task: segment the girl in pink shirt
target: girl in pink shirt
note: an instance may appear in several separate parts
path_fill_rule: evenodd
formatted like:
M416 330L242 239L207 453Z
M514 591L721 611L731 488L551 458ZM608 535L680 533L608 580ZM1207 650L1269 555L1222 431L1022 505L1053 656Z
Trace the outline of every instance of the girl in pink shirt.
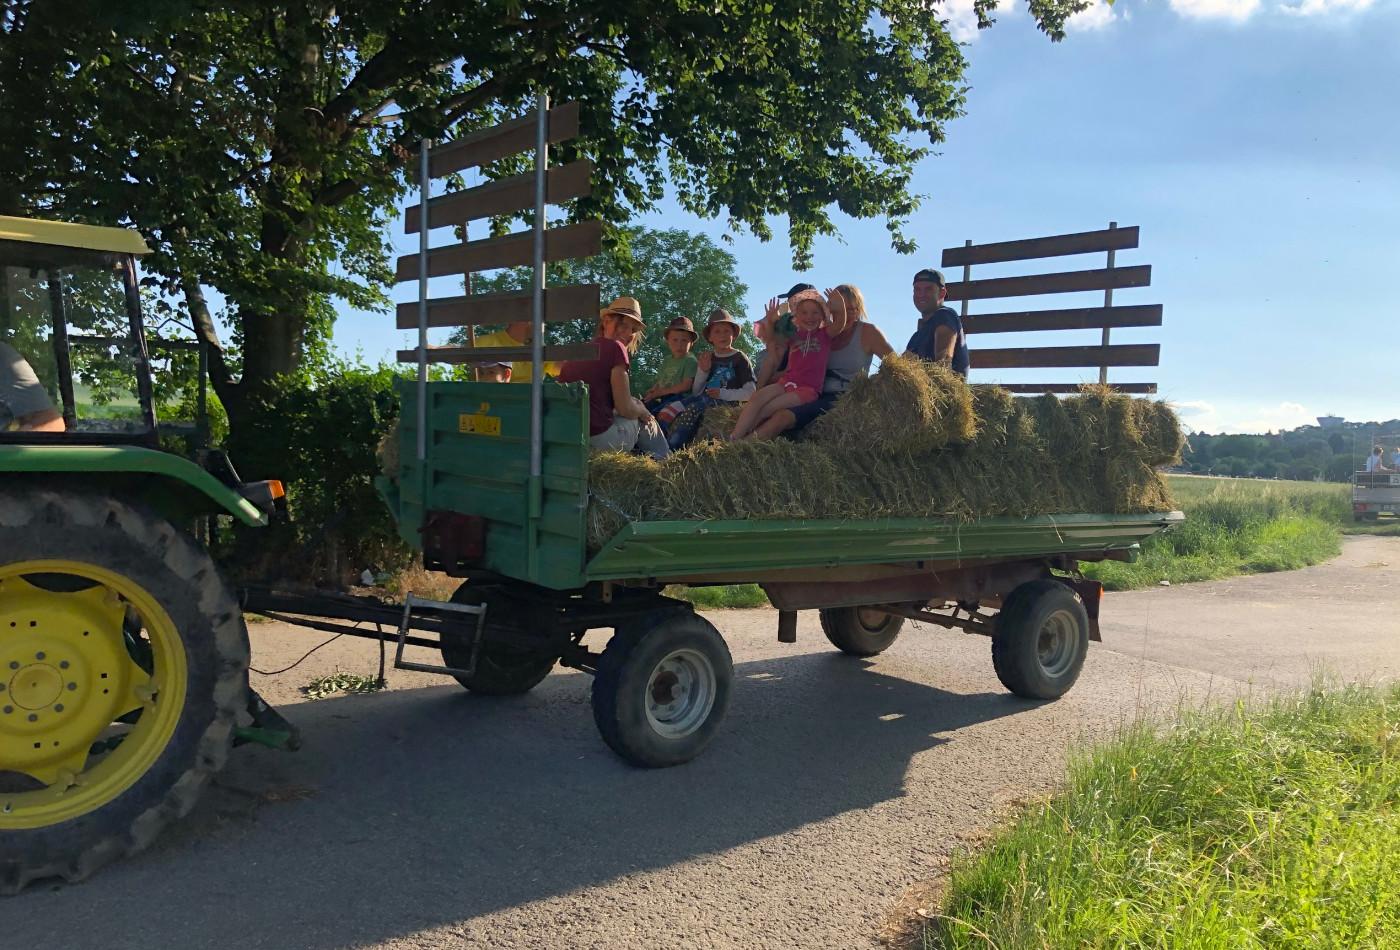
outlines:
M787 347L787 368L777 380L757 391L741 412L729 440L738 441L749 437L755 428L776 412L815 401L820 394L831 348L831 340L843 331L845 323L844 307L832 309L816 290L803 290L789 297L789 305L797 332ZM777 303L775 299L769 303L769 315L776 313ZM834 291L828 291L827 298L831 297Z

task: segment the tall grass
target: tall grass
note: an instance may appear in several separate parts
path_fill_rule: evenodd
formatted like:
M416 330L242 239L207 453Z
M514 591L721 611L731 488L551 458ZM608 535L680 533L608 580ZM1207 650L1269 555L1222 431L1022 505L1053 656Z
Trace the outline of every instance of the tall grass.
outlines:
M1152 586L1164 580L1173 583L1209 580L1238 574L1291 570L1315 564L1340 554L1341 525L1351 520L1350 496L1346 487L1319 483L1177 477L1170 480L1173 497L1188 517L1185 525L1147 540L1136 563L1108 562L1086 565L1086 573L1115 590Z
M1046 804L1032 808L981 853L954 865L940 919L925 932L925 946L942 948L1143 947L1400 947L1400 695L1400 686L1308 691L1263 705L1189 714L1181 725L1161 734L1144 725L1130 729L1116 741L1072 759L1067 790Z

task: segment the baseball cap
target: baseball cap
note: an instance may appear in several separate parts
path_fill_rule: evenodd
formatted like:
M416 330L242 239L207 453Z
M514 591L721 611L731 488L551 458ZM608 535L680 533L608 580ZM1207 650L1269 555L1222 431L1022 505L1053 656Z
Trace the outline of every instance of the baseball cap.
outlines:
M790 288L786 293L778 295L778 299L786 299L800 292L813 290L817 289L811 283L797 283Z
M920 270L914 275L913 282L916 283L922 281L932 282L942 286L946 286L946 282L942 273L939 269L925 268Z

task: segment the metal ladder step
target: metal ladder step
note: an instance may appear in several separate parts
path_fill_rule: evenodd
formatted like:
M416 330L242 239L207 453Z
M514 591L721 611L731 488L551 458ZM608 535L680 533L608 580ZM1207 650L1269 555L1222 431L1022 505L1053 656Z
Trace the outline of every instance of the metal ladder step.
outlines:
M470 677L474 674L482 642L487 604L476 605L439 601L408 594L405 598L403 612L401 616L393 665L396 669ZM442 612L472 615L476 616L476 621L469 662L467 669L407 661L403 658L408 632L412 628L416 610L421 617L423 611ZM439 633L439 642L444 634Z

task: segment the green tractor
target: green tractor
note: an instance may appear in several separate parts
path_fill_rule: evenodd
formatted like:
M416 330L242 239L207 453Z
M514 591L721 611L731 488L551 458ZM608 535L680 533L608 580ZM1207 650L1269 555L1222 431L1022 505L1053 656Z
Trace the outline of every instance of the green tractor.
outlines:
M144 335L136 260L149 250L138 235L126 230L0 217L0 893L11 893L41 878L81 879L103 864L148 845L165 826L190 810L208 779L224 764L242 721L257 703L247 685L249 646L240 604L199 540L196 527L215 515L229 515L249 525L265 525L282 488L275 482L243 484L220 453L205 453L200 464L159 449L148 345Z

